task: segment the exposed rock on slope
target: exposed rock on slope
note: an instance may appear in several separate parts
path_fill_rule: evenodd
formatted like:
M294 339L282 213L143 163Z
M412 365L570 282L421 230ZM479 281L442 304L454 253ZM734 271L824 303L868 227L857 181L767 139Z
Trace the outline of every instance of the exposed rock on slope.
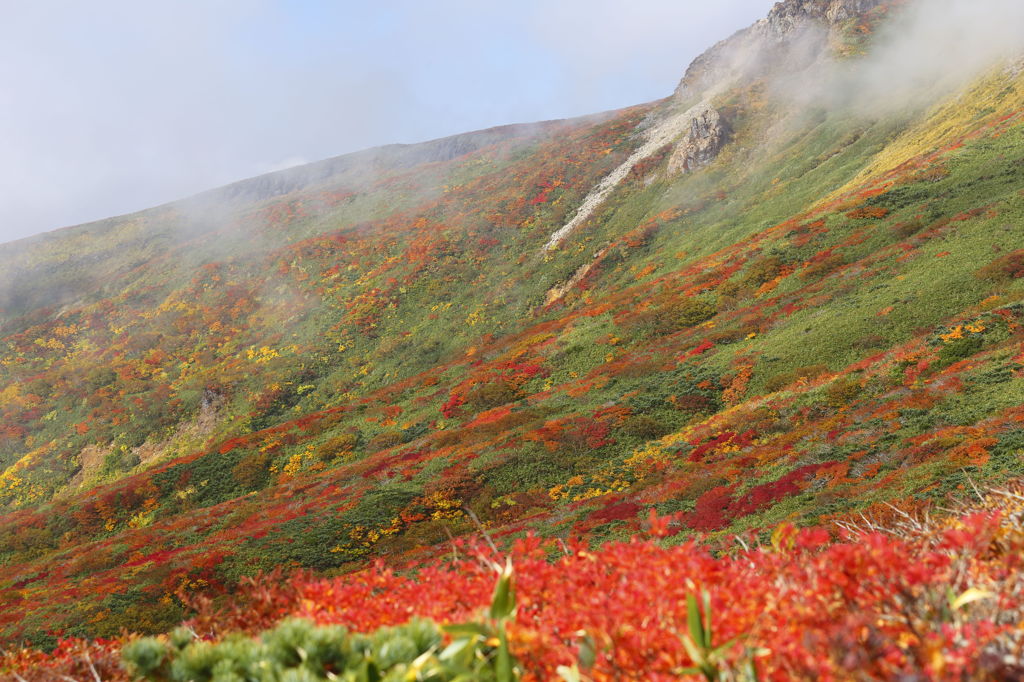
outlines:
M721 86L727 82L746 76L756 76L770 70L778 71L780 65L790 71L801 70L813 63L830 48L830 40L843 23L881 5L883 0L786 0L776 4L766 18L718 43L698 57L690 64L674 95L679 99L686 99L702 93L712 85Z
M562 298L586 277L597 265L601 263L605 255L608 251L608 247L604 247L595 253L592 260L581 265L568 280L549 289L546 295L545 304L549 305Z
M832 0L825 15L831 24L835 24L868 11L880 4L880 0Z
M864 13L880 4L882 0L786 0L776 4L764 20L754 25L754 29L763 28L764 32L773 34L779 38L783 38L807 22L824 22L830 29L843 22Z
M544 250L554 249L591 216L595 210L627 176L635 164L651 156L660 149L677 138L688 128L692 131L695 125L703 126L695 122L711 109L705 101L681 113L667 115L655 121L643 132L644 142L619 166L600 181L587 195L570 220L552 234L545 245Z
M725 143L728 135L728 126L717 109L706 106L700 108L691 119L689 131L675 148L670 158L668 167L669 173L688 172L708 164L717 157Z

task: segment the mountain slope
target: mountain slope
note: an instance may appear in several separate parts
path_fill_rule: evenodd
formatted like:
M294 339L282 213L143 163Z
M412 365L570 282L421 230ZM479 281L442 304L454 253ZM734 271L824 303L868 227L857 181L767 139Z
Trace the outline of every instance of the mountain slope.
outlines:
M400 563L443 553L448 536L472 533L469 509L503 539L527 532L600 541L637 531L650 508L674 516L673 537L770 529L782 521L825 522L860 513L918 509L1022 473L1024 401L1024 80L1018 62L996 63L969 83L941 84L871 108L817 96L854 74L899 5L858 0L787 1L753 27L714 47L691 66L676 93L665 100L593 118L497 129L413 147L385 148L231 186L188 201L4 246L0 359L0 551L3 636L43 642L54 627L86 636L165 629L182 617L181 591L230 589L245 574L282 565L344 572L379 556Z

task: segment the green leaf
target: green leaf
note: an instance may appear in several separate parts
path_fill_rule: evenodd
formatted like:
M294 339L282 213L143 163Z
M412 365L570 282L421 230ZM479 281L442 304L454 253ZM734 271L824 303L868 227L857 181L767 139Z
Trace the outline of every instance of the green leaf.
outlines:
M460 624L453 624L441 626L443 631L454 636L478 636L487 639L494 636L494 630L483 624L475 623L462 623Z
M467 638L461 638L455 640L444 649L439 655L440 660L447 663L452 663L467 667L473 658L474 650L474 640Z
M739 635L734 637L722 644L712 649L708 650L708 658L719 658L722 654L726 652L743 637Z
M490 616L494 619L499 621L511 617L515 609L515 599L514 588L512 582L512 567L511 560L507 559L505 567L501 573L494 594L490 610Z
M710 649L712 645L711 612L710 594L707 590L702 590L703 606L703 612L704 620L703 624L704 630L704 645L705 649Z
M596 644L593 638L588 633L584 633L580 643L579 652L579 664L584 669L589 669L593 667L596 661Z
M357 673L358 675L358 679L362 682L379 682L382 678L381 674L377 666L371 661L364 661Z
M694 644L706 649L704 629L701 620L701 616L696 599L692 594L687 594L687 620L691 639Z
M692 661L697 665L702 665L705 661L703 653L689 636L684 634L681 638L682 643Z
M513 670L512 660L505 632L502 629L499 633L499 639L500 643L497 652L495 668L497 682L513 682L516 680Z

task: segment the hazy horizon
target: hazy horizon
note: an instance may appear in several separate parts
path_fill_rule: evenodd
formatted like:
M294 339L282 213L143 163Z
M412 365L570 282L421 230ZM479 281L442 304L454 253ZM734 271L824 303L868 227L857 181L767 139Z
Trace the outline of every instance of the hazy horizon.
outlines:
M618 2L570 0L483 7L465 0L448 0L425 7L409 1L368 8L322 2L297 5L270 0L133 4L124 0L111 0L84 8L70 2L44 2L8 7L0 38L0 124L12 133L3 145L6 164L0 172L0 243L147 208L250 177L383 144L413 143L493 126L581 116L669 96L689 62L712 44L768 13L772 0L728 0L711 7L659 0L632 3L626 12Z

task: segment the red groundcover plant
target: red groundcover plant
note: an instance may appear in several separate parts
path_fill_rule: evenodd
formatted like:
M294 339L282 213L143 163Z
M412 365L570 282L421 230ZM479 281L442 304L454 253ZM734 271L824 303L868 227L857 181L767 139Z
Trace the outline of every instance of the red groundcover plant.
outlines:
M526 680L578 679L595 680L747 679L754 669L759 680L1012 680L1024 675L1021 618L1024 584L1020 570L1024 538L1018 521L1022 499L1008 493L1000 511L976 511L941 522L907 522L892 531L845 529L837 539L821 528L799 530L783 524L764 545L709 548L693 542L665 547L663 538L673 531L672 519L651 517L652 538L609 544L597 549L528 537L515 542L506 554L514 566L517 610L508 628L510 646ZM381 564L342 577L316 580L304 574L284 581L278 573L253 581L227 606L204 601L189 626L202 638L220 639L230 632L256 634L284 618L298 616L322 625L340 624L357 633L402 624L417 616L441 623L469 622L489 606L494 590L496 549L482 543L456 542L452 558L400 573ZM51 655L28 651L10 653L0 660L0 670L32 682L67 675L84 680L97 670L103 679L125 676L111 661L118 642L65 642ZM696 603L708 650L719 649L705 672L694 672L694 612Z

